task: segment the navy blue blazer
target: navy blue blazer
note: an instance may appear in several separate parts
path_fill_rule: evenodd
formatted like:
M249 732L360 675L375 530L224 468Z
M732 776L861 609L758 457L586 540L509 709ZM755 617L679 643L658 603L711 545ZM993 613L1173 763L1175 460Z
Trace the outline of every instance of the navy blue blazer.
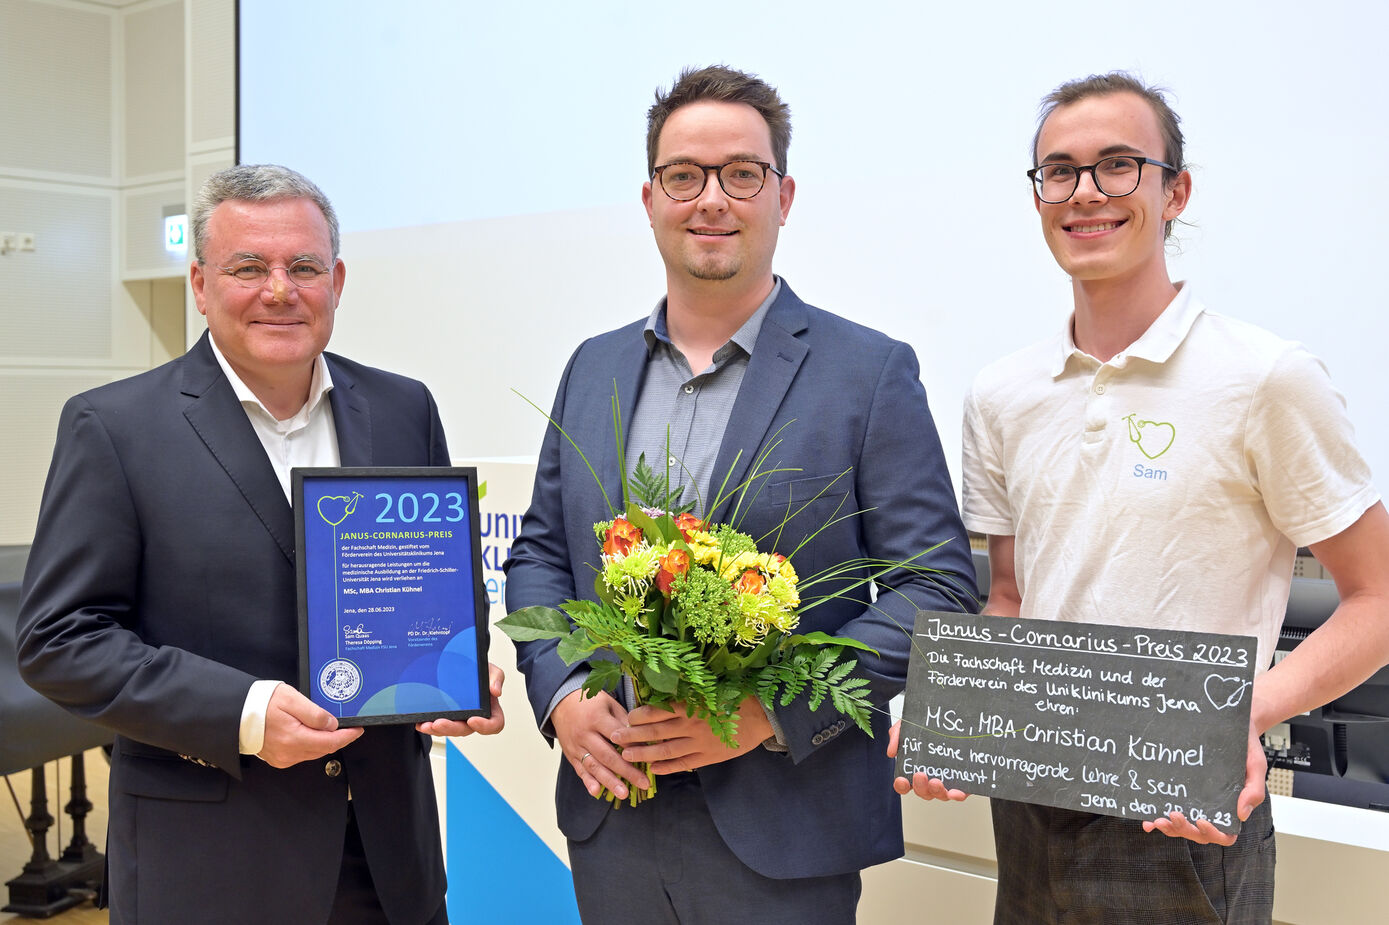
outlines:
M270 463L205 336L186 355L155 370L78 395L65 404L22 592L18 644L20 671L31 686L77 715L117 732L111 770L107 876L113 923L302 923L326 921L338 881L350 786L359 827L383 906L394 922L423 922L442 904L445 887L436 804L428 760L429 739L407 726L373 728L334 756L342 771L330 775L327 759L278 770L238 751L239 718L250 684L257 679L296 680L298 647L293 515ZM415 466L448 464L446 442L434 403L424 384L326 354L334 385L330 396L342 465Z
M854 636L880 652L860 656L858 673L871 680L873 702L884 706L905 684L911 629L918 609L957 610L974 607L975 586L969 546L911 347L800 301L786 283L766 316L718 452L712 482L737 485L767 445L776 443L762 468L796 467L772 476L743 514L742 529L756 538L774 529L791 509L816 499L783 529L777 551L789 552L838 513L863 512L830 525L792 559L801 577L861 556L902 561L943 540L947 544L920 561L943 572L951 592L899 571L871 607L866 587L805 612L799 628ZM897 857L903 853L899 797L892 791L892 763L885 755L888 718L874 715L872 740L826 705L812 713L803 698L775 713L787 739L788 754L759 749L698 771L714 822L727 844L746 865L771 878L794 878L847 873ZM593 567L600 559L591 524L610 515L599 487L574 449L551 426L542 444L533 497L507 564L507 610L592 597ZM642 320L582 343L565 369L551 415L576 442L602 478L609 500L622 501L610 403L615 386L624 424L631 420L648 357ZM558 658L555 641L518 644L518 662L539 724L556 692L575 670ZM590 798L567 763L561 760L557 784L558 820L567 837L583 841L597 829L609 804Z

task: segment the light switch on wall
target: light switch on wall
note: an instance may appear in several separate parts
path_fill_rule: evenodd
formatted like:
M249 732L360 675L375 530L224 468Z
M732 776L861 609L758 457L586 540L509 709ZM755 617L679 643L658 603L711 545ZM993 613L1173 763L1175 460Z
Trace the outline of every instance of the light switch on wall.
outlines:
M21 251L34 251L36 244L36 233L10 232L0 232L0 255Z

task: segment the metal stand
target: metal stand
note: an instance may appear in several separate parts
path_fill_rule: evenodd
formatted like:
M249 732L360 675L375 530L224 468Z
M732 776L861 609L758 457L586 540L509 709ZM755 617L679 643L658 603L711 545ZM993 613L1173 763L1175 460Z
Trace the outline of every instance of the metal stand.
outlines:
M33 847L31 857L18 877L7 881L10 902L0 910L35 918L48 918L83 902L87 894L99 888L104 872L104 857L86 837L84 820L94 806L87 798L83 754L72 755L71 798L64 808L74 822L72 839L57 861L50 856L47 847L47 833L55 821L49 810L43 765L32 769L31 811L25 822Z

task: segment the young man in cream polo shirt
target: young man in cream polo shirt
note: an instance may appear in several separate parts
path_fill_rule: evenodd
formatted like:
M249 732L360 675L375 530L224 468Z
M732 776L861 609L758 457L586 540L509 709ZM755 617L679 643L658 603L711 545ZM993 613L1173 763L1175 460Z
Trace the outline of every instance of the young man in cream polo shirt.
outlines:
M1238 798L1239 838L1178 814L1142 822L1000 800L991 803L1000 870L995 923L1103 922L1269 923L1273 896L1273 826L1265 798L1266 763L1258 736L1274 724L1338 697L1389 661L1389 521L1325 368L1304 349L1244 322L1206 311L1191 286L1169 280L1164 241L1193 194L1177 119L1161 94L1122 73L1065 83L1046 98L1034 148L1034 201L1049 249L1073 282L1075 312L1059 335L998 361L980 373L965 405L963 507L965 525L988 536L992 584L986 614L1251 634L1259 639L1245 785ZM1332 619L1269 671L1298 546L1308 546L1334 577L1342 600ZM965 794L919 774L896 785L928 799L963 799Z

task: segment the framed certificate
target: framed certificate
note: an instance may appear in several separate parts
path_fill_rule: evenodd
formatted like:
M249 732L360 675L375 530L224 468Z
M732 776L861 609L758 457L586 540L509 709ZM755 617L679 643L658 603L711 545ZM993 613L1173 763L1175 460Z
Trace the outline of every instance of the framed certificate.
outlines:
M341 726L415 723L435 719L490 715L487 660L488 626L482 582L476 469L469 467L371 468L294 468L291 482L296 528L300 652L299 690L338 717Z

